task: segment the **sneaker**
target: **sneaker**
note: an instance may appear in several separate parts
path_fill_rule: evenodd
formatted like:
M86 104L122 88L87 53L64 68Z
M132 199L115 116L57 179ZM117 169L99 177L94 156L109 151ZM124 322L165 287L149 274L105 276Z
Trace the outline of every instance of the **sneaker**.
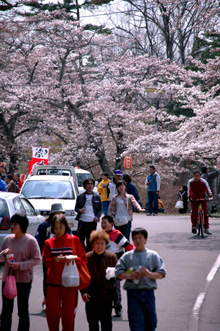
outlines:
M42 302L42 307L44 311L46 308L46 299L45 296Z
M157 216L158 214L157 213L153 213L153 216Z
M192 233L195 234L197 233L197 231L196 227L193 227L192 229Z
M117 317L121 317L122 315L122 307L120 303L119 305L115 306L115 316Z
M151 213L147 213L147 216L152 216L152 214Z
M205 233L209 235L212 235L212 232L207 228L206 230L205 228Z

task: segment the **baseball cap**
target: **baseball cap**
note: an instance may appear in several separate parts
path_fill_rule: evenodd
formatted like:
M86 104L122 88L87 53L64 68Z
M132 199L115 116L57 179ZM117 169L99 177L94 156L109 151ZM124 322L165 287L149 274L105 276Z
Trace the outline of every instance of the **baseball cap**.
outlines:
M115 176L116 175L122 176L122 174L121 170L117 169L114 171Z

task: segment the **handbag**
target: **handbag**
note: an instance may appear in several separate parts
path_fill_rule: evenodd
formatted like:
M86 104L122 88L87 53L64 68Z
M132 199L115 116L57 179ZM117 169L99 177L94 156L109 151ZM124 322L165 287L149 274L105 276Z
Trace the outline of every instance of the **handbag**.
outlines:
M183 201L179 200L176 202L175 208L180 209L184 208L183 203Z
M114 219L114 224L117 226L121 226L127 224L129 220L127 216L123 216L117 219Z
M62 275L62 285L66 287L78 287L80 283L79 273L76 265L75 261L71 261L70 263L66 263L63 270Z
M83 265L77 265L77 267L79 275L79 286L76 287L80 290L86 288L90 285L91 281L91 277L87 266L86 264L81 264ZM72 246L73 254L77 256L76 251L74 243L74 235L72 238Z
M4 287L3 294L6 298L10 299L14 299L17 295L17 293L16 280L14 275L11 275L11 268L9 268L7 279L6 278L6 283Z

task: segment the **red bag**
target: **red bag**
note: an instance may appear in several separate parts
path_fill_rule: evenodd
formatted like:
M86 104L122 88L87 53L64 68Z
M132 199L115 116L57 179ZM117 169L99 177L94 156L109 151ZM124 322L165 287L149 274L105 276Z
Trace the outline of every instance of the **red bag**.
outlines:
M81 264L83 265L77 265L78 270L80 278L80 284L77 288L80 290L86 288L90 285L91 281L91 277L87 266L86 264ZM72 237L72 243L73 255L77 255L74 243L74 237Z
M11 272L10 268L9 267L8 277L7 275L6 283L4 287L3 294L6 298L10 299L14 299L17 295L17 291L16 282L15 276L10 274Z

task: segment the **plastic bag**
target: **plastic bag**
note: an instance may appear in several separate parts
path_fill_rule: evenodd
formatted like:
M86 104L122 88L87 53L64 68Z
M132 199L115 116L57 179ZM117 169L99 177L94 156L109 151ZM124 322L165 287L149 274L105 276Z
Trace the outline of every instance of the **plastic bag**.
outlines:
M113 267L107 267L106 272L106 276L105 276L107 280L110 280L111 278L115 278L115 268Z
M183 206L183 201L179 200L176 202L175 208L180 209L181 209L185 206Z
M4 287L3 294L6 298L10 299L14 299L17 295L17 293L16 280L14 275L8 275L6 281L6 283Z
M68 264L66 263L63 270L62 275L62 285L66 287L78 287L80 283L80 279L78 270L75 262L73 260L73 262Z

